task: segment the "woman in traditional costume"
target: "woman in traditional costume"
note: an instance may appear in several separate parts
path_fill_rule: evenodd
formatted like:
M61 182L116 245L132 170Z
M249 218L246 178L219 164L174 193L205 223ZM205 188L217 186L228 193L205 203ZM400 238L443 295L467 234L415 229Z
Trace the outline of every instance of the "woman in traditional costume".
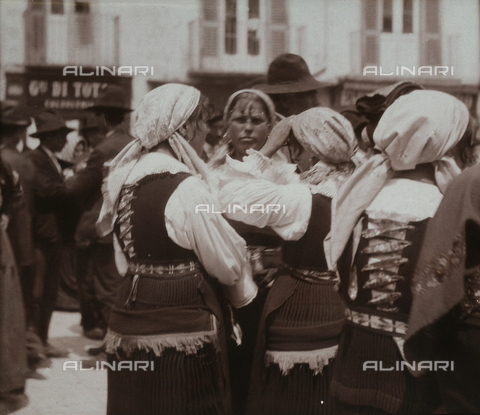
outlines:
M251 305L235 312L235 318L242 330L241 345L230 344L229 356L232 382L232 393L234 414L244 414L250 376L250 372L258 328L267 290L281 261L281 249L283 241L273 230L266 228L262 229L232 220L230 224L247 243L255 280L261 289L260 293ZM277 116L273 102L267 95L260 91L251 89L244 89L236 92L230 96L224 110L223 120L225 127L224 144L217 152L209 163L218 181L224 181L228 176L236 180L240 177L251 178L251 170L256 165L243 162L244 157L262 148L277 120ZM294 180L298 182L298 178L294 171L296 166L286 163L286 157L280 152L263 172L264 179L276 181Z
M221 216L198 208L218 204L207 186L208 173L205 163L199 158L207 130L208 108L206 101L196 88L177 84L167 84L148 92L133 115L133 134L136 138L110 164L110 171L104 186L104 203L98 225L103 234L114 230L118 269L125 276L113 308L105 341L110 363L115 367L108 373L108 414L227 414L231 412L229 381L226 354L226 327L221 304L222 293L215 288L221 285L226 297L234 307L243 307L253 300L257 292L248 262L245 243ZM121 370L121 365L132 361L149 366L144 369Z
M423 412L418 395L421 386L403 365L403 345L412 298L411 290L413 274L428 222L435 213L451 180L461 172L458 163L462 164L471 141L468 109L461 101L444 92L417 90L399 98L385 110L373 135L376 148L380 153L374 155L354 173L341 189L333 203L331 238L326 242L331 269L337 270L340 277L340 293L347 306L346 313L347 321L341 333L331 388L337 404L336 413L349 414L407 414Z
M313 108L299 115L279 123L260 153L251 154L245 159L245 163L256 163L257 167L251 172L262 172L270 163L269 157L284 145L289 136L291 152L298 156L305 151L316 157L317 163L304 174L305 183L280 185L261 179L243 180L230 178L222 184L219 196L223 209L239 204L247 204L248 212L230 209L225 216L259 227L270 226L285 242L283 253L283 267L270 290L263 310L252 372L247 410L247 414L332 414L329 397L329 384L340 331L344 318L344 307L335 290L336 275L328 270L323 248L323 241L330 229L330 217L331 201L338 189L354 170L355 166L351 160L356 148L356 141L351 124L343 116L327 108ZM254 204L265 209L253 209Z

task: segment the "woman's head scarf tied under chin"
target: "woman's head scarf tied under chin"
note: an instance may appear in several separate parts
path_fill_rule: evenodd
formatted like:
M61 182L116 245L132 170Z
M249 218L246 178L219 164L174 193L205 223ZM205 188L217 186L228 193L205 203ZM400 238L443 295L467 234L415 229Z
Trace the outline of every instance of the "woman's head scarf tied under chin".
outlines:
M143 99L132 118L134 140L128 145L108 164L109 172L102 189L104 200L97 226L98 231L102 236L111 233L117 216L116 212L120 192L128 177L141 156L160 143L167 140L176 157L190 169L193 174L200 174L206 181L207 177L207 168L196 152L178 131L185 123L196 109L200 100L201 94L196 88L180 84L166 84L149 92Z
M461 171L453 159L445 155L459 142L467 129L469 118L468 108L461 101L449 94L437 91L418 90L397 99L383 114L374 133L375 147L382 152L373 156L355 172L342 187L333 202L332 209L332 223L330 239L326 241L325 248L329 255L329 267L335 271L339 259L361 215L385 185L393 176L395 172L415 169L418 164L433 163L435 170L435 179L440 191L444 192L448 185Z

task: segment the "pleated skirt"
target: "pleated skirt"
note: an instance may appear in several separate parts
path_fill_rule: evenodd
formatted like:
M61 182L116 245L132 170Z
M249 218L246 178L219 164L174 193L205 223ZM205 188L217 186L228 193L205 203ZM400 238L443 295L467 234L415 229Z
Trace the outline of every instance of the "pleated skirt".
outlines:
M169 322L168 327L151 316L161 316L165 313L182 316L185 310L189 312L209 313L213 316L209 307L216 295L201 273L196 272L167 279L141 277L138 281L134 302L132 299L132 277L127 277L120 288L116 304L112 311L111 323L109 327L115 327L115 334L110 333L110 341L117 342L113 351L109 344L109 338L107 333L107 349L109 362L116 370L108 368L108 392L107 415L135 414L150 415L182 415L186 414L199 415L231 414L230 395L225 343L225 331L221 317L215 317L217 331L214 338L210 335L200 336L193 340L185 340L185 335L201 333L204 327L195 328L195 322L176 320ZM117 365L121 362L148 362L148 370L119 370ZM188 327L189 332L181 333L183 327ZM207 288L206 296L199 287ZM125 328L125 335L117 332L122 331L122 324ZM138 337L135 333L135 324L138 328Z
M336 405L340 413L351 414L412 414L419 413L420 402L418 394L420 386L419 379L414 377L406 367L402 370L382 370L364 369L364 363L369 361L380 362L383 368L396 368L397 362L404 361L397 345L391 336L374 332L362 327L347 322L342 331L336 359L336 365L331 387L332 394L337 401Z
M333 414L329 390L334 364L334 350L338 340L339 327L332 331L331 327L344 319L344 306L334 288L335 283L331 281L309 282L289 276L278 279L270 291L267 303L275 302L275 296L283 295L284 283L294 284L293 293L275 310L265 317L264 325L266 345L263 361L257 359L255 363L264 365L262 379L252 379L252 386L262 392L250 394L250 399L254 399L258 402L249 402L249 415L255 412L268 415L286 415ZM282 352L278 361L272 360L270 353ZM289 352L293 352L294 358L289 359ZM329 338L328 332L337 332ZM298 363L298 355L304 363ZM301 356L303 353L311 358Z

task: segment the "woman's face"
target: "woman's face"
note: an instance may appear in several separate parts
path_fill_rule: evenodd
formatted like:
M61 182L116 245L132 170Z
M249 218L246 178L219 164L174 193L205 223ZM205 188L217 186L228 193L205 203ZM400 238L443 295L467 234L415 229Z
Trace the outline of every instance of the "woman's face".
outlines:
M269 120L265 106L261 101L248 98L244 98L240 97L233 109L228 121L227 130L227 139L230 140L234 150L232 157L241 161L246 154L246 150L252 148L259 151L265 143L271 128L271 123Z
M78 142L74 149L74 158L75 160L78 159L84 155L86 151L85 146L86 145L82 142Z

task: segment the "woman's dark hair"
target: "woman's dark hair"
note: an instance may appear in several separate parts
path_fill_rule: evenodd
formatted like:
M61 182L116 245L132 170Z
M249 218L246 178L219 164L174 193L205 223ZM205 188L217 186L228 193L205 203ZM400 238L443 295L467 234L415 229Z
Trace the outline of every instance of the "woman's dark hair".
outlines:
M463 168L476 164L477 158L473 151L476 139L476 135L478 128L478 124L475 118L470 114L468 124L466 130L464 134L460 140L447 154L452 155L457 155L464 166L459 166Z
M292 160L305 150L304 149L303 147L297 139L294 134L292 129L288 137L287 145L290 156Z
M199 128L200 122L207 125L212 116L213 112L213 107L208 98L203 95L200 96L199 102L196 108L186 122L194 124L196 128Z

